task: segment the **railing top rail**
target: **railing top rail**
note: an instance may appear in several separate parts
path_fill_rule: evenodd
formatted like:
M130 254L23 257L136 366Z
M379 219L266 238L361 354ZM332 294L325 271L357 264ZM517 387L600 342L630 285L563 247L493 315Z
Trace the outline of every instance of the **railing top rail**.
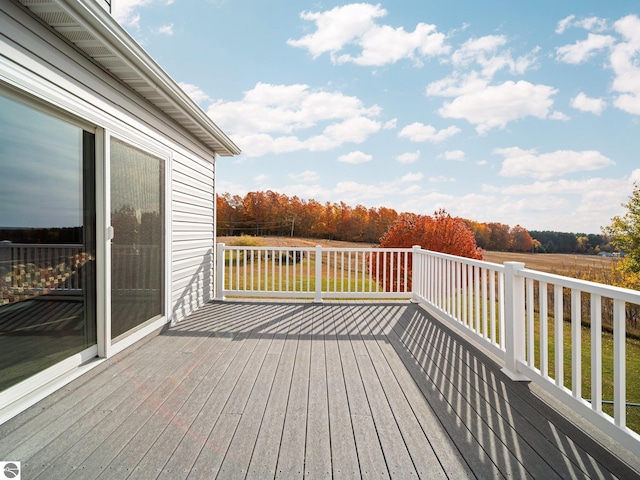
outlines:
M633 290L574 278L529 269L525 269L518 271L523 277L560 286L585 292L599 295L604 297L620 299L630 303L640 304L640 291Z
M76 244L67 243L61 244L53 244L23 243L18 243L6 242L0 241L0 248L17 248L15 247L24 248L74 248L83 247L82 243Z
M235 246L223 244L217 244L220 245L224 245L224 249L229 250L268 251L285 251L287 252L295 250L302 251L315 251L316 246L295 246L291 247L279 246ZM337 247L321 247L322 251L335 252L393 252L408 253L414 251L410 248L398 248L386 247L384 248L372 246L373 247L359 247L355 248Z
M447 254L423 249L421 249L416 252L423 254L446 259L457 262L460 262L500 272L504 272L504 265L480 260L473 259L465 257L461 257L456 255Z

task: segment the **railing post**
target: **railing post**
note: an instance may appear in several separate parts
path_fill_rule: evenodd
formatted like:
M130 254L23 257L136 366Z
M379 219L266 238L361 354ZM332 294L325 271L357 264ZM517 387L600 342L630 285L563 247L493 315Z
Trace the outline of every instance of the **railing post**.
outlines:
M527 377L518 372L517 361L525 359L525 279L518 272L525 268L525 264L521 262L504 262L505 272L505 346L505 366L502 370L511 380L518 381L530 381Z
M412 256L411 260L412 264L411 277L411 303L419 303L420 299L420 293L422 289L422 282L423 278L422 273L422 257L419 253L422 247L419 245L414 245L412 248Z
M322 294L322 246L316 244L315 251L315 294L314 303L323 303Z
M225 254L224 250L225 244L223 243L217 243L216 262L216 291L215 300L224 300L223 294L225 263Z

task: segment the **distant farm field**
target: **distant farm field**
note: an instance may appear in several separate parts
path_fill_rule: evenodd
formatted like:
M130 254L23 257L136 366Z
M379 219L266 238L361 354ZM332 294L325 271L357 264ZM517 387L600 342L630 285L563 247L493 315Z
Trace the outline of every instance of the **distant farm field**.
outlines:
M601 257L594 255L560 254L544 254L504 252L495 252L485 251L484 260L489 262L503 264L501 263L512 261L525 263L526 268L556 274L572 277L577 273L589 271L610 271L612 263L617 259L610 257Z

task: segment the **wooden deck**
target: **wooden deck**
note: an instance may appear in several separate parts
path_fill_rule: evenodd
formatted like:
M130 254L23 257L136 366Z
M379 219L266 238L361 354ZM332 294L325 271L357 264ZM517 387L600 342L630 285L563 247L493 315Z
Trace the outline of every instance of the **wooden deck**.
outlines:
M421 307L410 303L324 303L225 302L208 304L179 324L112 358L0 427L0 460L22 461L23 479L224 478L509 478L637 478L639 473L623 463L544 402L527 384L511 382L500 372L494 362L427 315Z

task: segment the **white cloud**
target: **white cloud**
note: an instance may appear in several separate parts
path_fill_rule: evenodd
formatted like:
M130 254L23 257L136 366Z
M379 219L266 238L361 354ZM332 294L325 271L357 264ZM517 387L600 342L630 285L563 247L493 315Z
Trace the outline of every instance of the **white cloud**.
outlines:
M253 179L256 185L263 187L265 186L269 178L268 175L264 174L260 174L255 176L254 175Z
M603 31L607 29L607 20L597 17L590 17L577 20L575 15L570 15L559 21L555 32L558 34L562 34L568 27L578 27L590 31Z
M473 71L468 73L462 74L458 72L454 72L449 76L439 80L429 83L425 90L427 96L454 97L466 94L475 93L484 89L489 85L489 80L481 76L478 72Z
M409 164L414 163L419 159L420 155L420 151L418 150L415 152L406 152L395 157L395 160L403 164Z
M588 17L575 22L575 26L582 28L589 31L605 31L608 27L606 19L604 19L597 17Z
M423 142L427 141L433 143L439 143L461 131L457 126L451 126L437 131L436 128L430 125L425 125L419 122L415 122L404 127L397 135L402 138L407 138L411 141L416 142Z
M315 22L316 31L306 35L299 39L290 39L286 42L293 47L306 48L314 58L328 52L334 64L352 63L365 66L381 66L396 62L402 59L410 59L419 64L422 58L448 53L448 48L444 43L445 35L436 31L436 26L422 23L417 24L412 32L405 31L403 27L394 28L388 25L378 25L375 20L387 16L387 11L380 6L363 3L353 3L321 12L301 12L301 19ZM353 49L357 50L358 54L346 53Z
M465 159L465 152L461 150L455 150L453 151L447 151L442 154L438 154L438 158L443 159L449 161L464 161Z
M304 182L313 182L318 180L319 176L316 172L309 170L299 173L288 173L288 177L295 181Z
M338 157L338 161L345 163L354 164L359 164L368 162L372 160L373 156L369 154L366 154L360 151L354 151L347 154L342 155Z
M435 177L429 177L428 181L431 183L445 183L456 182L455 178L451 177L447 177L442 175Z
M615 22L614 28L625 40L617 44L613 49L610 57L611 65L615 75L612 90L621 94L614 100L615 107L632 114L640 114L640 18L636 15L628 15Z
M500 149L494 149L493 153L503 156L502 168L499 175L509 177L531 177L536 179L543 180L564 175L570 173L598 170L615 164L612 160L596 151L581 151L561 150L544 154L537 154L536 149L524 150L518 147Z
M611 48L615 42L615 38L607 35L600 35L589 33L587 40L577 41L576 43L559 47L556 48L556 55L558 60L564 63L573 64L579 64L584 62L601 50Z
M469 39L462 44L451 56L450 62L454 68L453 72L446 77L429 83L425 90L427 96L457 97L470 94L479 93L489 88L494 76L500 71L505 70L514 75L521 75L534 66L540 48L536 47L526 54L515 58L507 47L507 37L500 35L488 35L482 37Z
M507 43L507 38L502 35L490 35L482 37L469 39L460 46L451 56L451 62L455 68L468 68L476 64L481 67L480 71L474 73L481 76L485 81L490 81L498 71L506 69L512 74L523 74L535 61L535 57L539 50L538 46L527 54L514 59L511 53L508 49L503 49Z
M113 2L112 13L115 19L121 24L127 26L137 26L139 21L139 15L137 15L136 10L139 7L151 4L154 0L118 0Z
M397 125L397 118L394 118L384 123L383 128L384 129L386 130L391 129L395 129Z
M516 83L508 81L496 86L491 86L479 91L462 95L445 104L438 111L441 116L448 118L464 119L475 125L478 133L484 134L493 128L504 128L509 122L531 116L543 119L548 116L549 110L553 103L552 96L558 91L549 86L543 85L535 85L522 80Z
M571 99L571 106L576 109L581 111L593 113L597 115L601 114L606 107L606 101L603 99L595 98L591 98L587 96L584 92L580 92L577 96Z
M172 36L174 34L173 30L174 26L173 23L161 26L157 29L157 33L164 35Z
M407 173L407 174L402 177L401 177L400 181L401 183L405 183L418 182L423 179L423 174L421 173Z
M582 194L586 192L612 190L625 191L628 186L628 182L610 178L599 178L596 177L582 180L574 180L562 179L551 181L539 181L529 184L514 184L496 189L500 193L508 195L526 195L530 196L547 195L574 194Z
M210 102L212 100L207 93L197 86L189 83L180 82L179 85L191 99L198 103Z
M243 99L239 101L228 101L218 100L210 105L208 109L209 116L229 134L250 158L269 153L282 153L302 150L323 151L338 147L345 143L362 143L368 136L382 129L382 124L373 118L377 117L381 110L379 106L365 107L357 97L348 96L341 93L315 89L303 84L277 85L258 83L252 90L245 92ZM307 138L299 138L296 133L321 126L326 125L320 134L307 134Z
M552 120L566 121L570 120L570 117L562 112L558 111L552 111L548 118Z
M589 33L587 39L556 48L557 60L571 64L581 64L605 49L608 53L609 66L614 75L610 90L618 95L611 101L615 107L628 113L640 115L640 18L635 13L621 18L613 24L613 30L621 37L617 39L612 36ZM572 106L580 110L592 112L598 114L607 106L603 99L591 99L582 93L572 100ZM607 22L597 17L590 17L581 20L569 19L567 25L575 26L595 31L601 31L607 29Z
M557 34L561 34L570 26L572 21L575 19L575 15L570 15L559 21L557 27L555 31Z

